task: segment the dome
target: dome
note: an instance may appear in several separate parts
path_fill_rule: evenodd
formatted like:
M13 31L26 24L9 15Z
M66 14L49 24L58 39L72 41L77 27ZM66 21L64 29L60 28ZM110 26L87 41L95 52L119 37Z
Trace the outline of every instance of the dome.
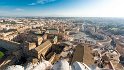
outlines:
M36 64L29 63L25 68L25 70L42 70L51 69L52 65L51 63L47 61L42 61L44 62L40 62Z
M72 70L91 70L86 64L82 63L82 64L79 62L74 62L72 66Z
M60 60L53 65L53 70L70 70L70 68L69 63L65 60Z
M24 67L19 65L13 65L8 67L4 70L24 70Z

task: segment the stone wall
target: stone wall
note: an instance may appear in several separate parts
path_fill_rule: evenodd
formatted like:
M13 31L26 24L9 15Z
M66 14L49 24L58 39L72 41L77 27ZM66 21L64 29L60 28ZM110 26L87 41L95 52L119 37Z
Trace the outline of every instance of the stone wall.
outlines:
M0 39L0 47L7 49L5 50L12 51L17 50L21 48L20 45L20 43L15 42L11 41L7 41L2 39Z

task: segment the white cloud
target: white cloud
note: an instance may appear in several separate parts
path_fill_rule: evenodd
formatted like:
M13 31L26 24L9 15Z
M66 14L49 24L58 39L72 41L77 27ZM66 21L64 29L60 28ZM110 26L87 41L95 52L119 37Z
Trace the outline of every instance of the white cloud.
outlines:
M29 5L33 5L42 4L46 4L47 3L57 1L55 0L37 0L36 3L27 4Z
M32 4L27 4L30 5L36 5L36 3L30 3Z
M43 4L56 1L57 0L37 0L37 3L42 4Z

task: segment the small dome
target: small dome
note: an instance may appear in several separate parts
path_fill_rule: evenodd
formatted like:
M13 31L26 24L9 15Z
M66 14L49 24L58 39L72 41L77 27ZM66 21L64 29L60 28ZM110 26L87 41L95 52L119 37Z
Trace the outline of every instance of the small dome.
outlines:
M82 63L82 64L79 62L74 62L72 66L72 70L91 70L86 64Z
M69 63L65 60L60 60L53 65L53 70L70 70L70 68Z
M51 69L52 65L51 63L47 61L42 61L44 62L40 62L36 64L29 63L25 68L25 70L42 70Z
M8 67L4 70L24 70L24 67L19 65L13 65Z

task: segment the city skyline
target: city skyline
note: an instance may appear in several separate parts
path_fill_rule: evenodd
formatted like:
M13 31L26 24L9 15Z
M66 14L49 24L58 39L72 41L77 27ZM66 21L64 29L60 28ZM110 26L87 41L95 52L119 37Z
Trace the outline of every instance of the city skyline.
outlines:
M55 17L124 17L123 11L124 13L123 6L124 6L123 3L124 1L122 0L12 0L14 1L8 0L0 0L0 15L3 16L38 16Z

